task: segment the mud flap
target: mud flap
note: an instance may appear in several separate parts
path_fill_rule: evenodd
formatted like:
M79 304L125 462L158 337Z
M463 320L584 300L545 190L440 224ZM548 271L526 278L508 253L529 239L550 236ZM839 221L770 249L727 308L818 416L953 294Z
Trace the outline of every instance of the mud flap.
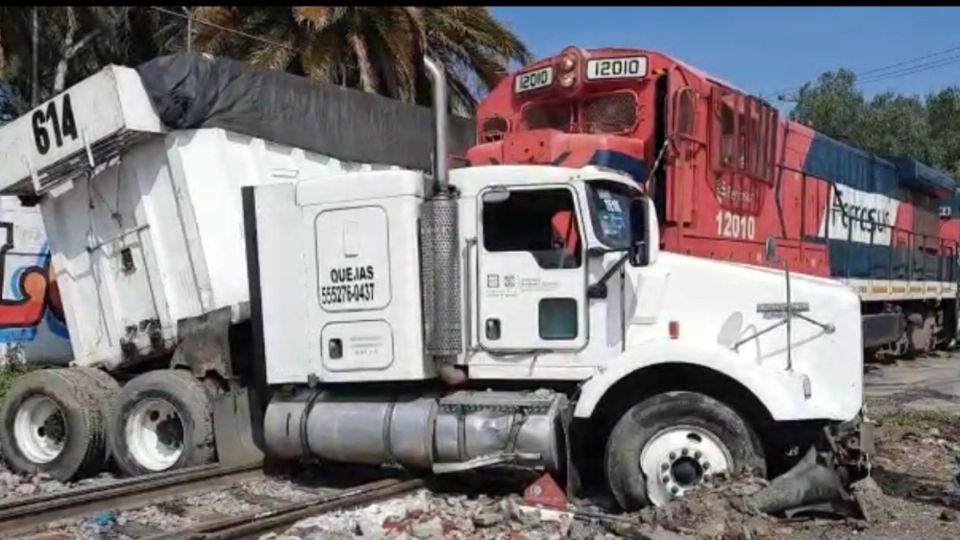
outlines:
M217 454L219 463L224 466L243 465L262 462L264 458L264 446L262 430L262 417L256 392L246 388L234 388L219 397L214 404L214 428Z
M230 332L232 311L228 306L199 316L178 320L177 325L177 334L179 342L171 362L171 368L183 367L190 369L197 378L202 378L211 372L217 373L224 379L231 379L233 375L233 364L231 360Z

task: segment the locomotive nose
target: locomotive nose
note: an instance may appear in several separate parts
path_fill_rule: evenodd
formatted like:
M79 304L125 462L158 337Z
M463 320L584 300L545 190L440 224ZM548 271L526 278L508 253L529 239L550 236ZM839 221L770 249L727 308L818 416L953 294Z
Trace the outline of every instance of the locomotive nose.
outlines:
M560 148L566 146L559 141L555 141L555 130L542 129L516 133L505 139L503 147L504 161L508 163L515 163L519 164L527 163L563 165L564 156Z

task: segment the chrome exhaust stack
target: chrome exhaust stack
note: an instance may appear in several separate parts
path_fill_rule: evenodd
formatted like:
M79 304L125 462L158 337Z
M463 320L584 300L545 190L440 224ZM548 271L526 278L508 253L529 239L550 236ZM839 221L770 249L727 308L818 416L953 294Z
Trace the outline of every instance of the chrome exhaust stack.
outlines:
M449 188L449 181L447 161L448 150L447 141L447 120L448 102L447 87L444 67L437 61L428 56L424 56L424 64L432 86L433 117L434 129L433 168L434 186L435 192L441 192Z
M432 83L433 97L434 148L433 153L433 193L423 205L421 224L421 264L426 350L434 358L439 376L446 384L457 385L466 381L466 374L455 365L457 356L463 351L462 332L460 253L458 223L458 205L457 192L450 186L447 162L447 87L444 66L432 58L424 56L424 65Z

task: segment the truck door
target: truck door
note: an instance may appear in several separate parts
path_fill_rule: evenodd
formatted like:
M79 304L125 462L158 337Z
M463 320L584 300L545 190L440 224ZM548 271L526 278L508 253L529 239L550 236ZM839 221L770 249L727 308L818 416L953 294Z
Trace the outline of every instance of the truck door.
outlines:
M586 346L588 338L586 308L586 272L581 217L574 192L567 186L537 186L536 188L516 187L490 189L479 193L478 254L478 302L477 333L480 346L491 351L576 350Z

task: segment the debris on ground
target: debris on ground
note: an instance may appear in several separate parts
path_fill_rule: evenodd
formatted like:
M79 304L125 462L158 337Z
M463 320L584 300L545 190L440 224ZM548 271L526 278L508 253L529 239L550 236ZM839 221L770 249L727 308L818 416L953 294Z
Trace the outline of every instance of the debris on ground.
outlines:
M598 519L580 516L573 512L529 506L518 494L496 499L482 495L478 496L434 494L425 489L413 494L357 509L331 513L302 520L280 535L265 535L263 539L293 538L319 540L342 538L428 540L453 539L494 539L529 540L563 538L590 540L629 538L666 540L676 537L634 521L614 517Z

